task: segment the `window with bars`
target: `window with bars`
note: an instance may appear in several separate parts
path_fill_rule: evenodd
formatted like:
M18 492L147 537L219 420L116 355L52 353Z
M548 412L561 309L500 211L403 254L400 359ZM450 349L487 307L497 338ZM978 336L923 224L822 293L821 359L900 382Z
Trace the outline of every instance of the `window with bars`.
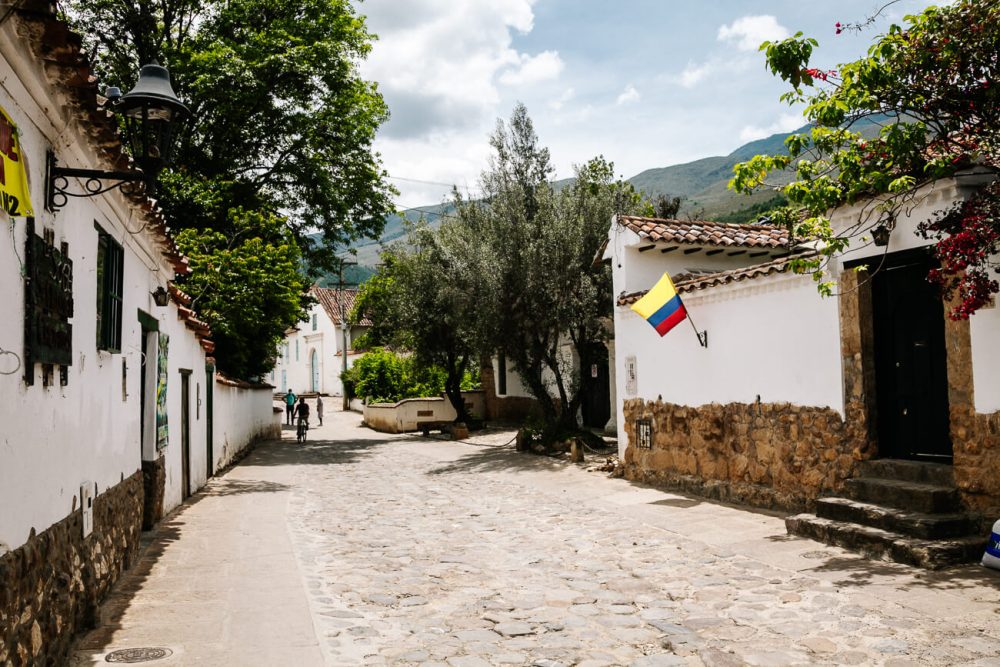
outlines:
M115 353L121 351L124 256L123 248L114 238L95 223L98 232L96 310L96 332L97 348Z
M316 331L318 327L318 315L314 313L313 315L312 313L312 331Z

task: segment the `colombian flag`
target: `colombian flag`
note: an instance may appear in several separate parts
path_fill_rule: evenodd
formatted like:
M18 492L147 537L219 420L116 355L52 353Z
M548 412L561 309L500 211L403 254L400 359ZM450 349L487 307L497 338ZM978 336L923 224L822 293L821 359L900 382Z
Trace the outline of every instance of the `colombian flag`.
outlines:
M662 277L650 291L630 307L650 323L662 337L687 316L686 310L668 274L664 273Z

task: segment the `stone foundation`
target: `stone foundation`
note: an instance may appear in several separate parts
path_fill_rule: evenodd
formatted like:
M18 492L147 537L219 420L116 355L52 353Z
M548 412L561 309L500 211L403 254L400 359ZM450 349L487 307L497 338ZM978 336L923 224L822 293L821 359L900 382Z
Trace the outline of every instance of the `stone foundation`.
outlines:
M630 399L623 404L629 445L624 456L625 475L628 479L670 486L711 498L767 508L797 511L805 509L822 493L839 491L853 472L856 462L865 457L863 447L853 444L844 421L836 411L823 408L808 408L787 404L715 404L692 408L668 403ZM636 448L636 419L650 419L652 424L651 448Z
M95 499L93 532L86 538L82 538L82 513L78 508L63 520L37 535L33 534L23 546L0 557L0 665L20 664L55 665L65 663L74 633L93 624L98 605L114 583L137 555L143 510L143 472L137 472Z
M495 374L491 363L487 360L480 368L480 378L484 399L484 408L485 418L490 421L512 422L523 423L530 417L539 417L541 413L537 402L534 398L522 396L497 396L495 388Z

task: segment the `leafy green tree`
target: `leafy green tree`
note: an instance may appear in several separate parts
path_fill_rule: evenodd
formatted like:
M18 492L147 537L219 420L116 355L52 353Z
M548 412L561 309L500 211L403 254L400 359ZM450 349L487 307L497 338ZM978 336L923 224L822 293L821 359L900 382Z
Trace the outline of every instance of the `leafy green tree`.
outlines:
M456 421L467 422L469 417L462 394L463 382L481 351L477 299L479 278L475 273L477 266L469 262L466 249L470 240L459 222L445 222L437 231L420 224L410 231L406 245L400 245L383 254L383 264L378 275L360 290L353 315L355 320L367 315L374 324L367 335L370 343L388 343L412 353L414 362L422 368L438 368L444 371L443 389L457 413Z
M775 171L792 168L796 179L779 189L791 204L780 216L796 236L820 240L821 254L815 259L798 261L798 270L813 271L822 292L829 293L833 284L824 280L825 263L854 243L865 242L871 228L882 223L891 228L902 208L912 203L927 183L975 164L996 172L1000 167L1000 95L997 84L1000 62L1000 5L993 0L959 0L946 6L927 8L876 39L865 57L830 71L809 66L817 41L797 36L763 45L769 69L792 86L782 98L791 103L805 103L805 117L815 125L810 134L789 136L786 155L758 156L737 166L730 186L745 193L769 185L766 178ZM982 187L968 202L957 205L922 225L923 232L937 238L936 251L942 267L929 275L947 294L957 291L961 301L951 312L952 318L966 318L989 301L998 290L995 258L1000 248L1000 188L995 184ZM867 199L881 202L871 208L872 214L845 230L832 229L828 215L835 207ZM852 128L872 119L883 126L875 137L867 137Z
M447 372L441 367L422 363L411 354L403 355L377 346L365 354L349 369L340 375L350 396L361 398L370 402L396 402L406 398L437 397L444 391ZM473 389L479 383L472 373L466 373L461 383L463 391Z
M211 325L216 345L216 356L219 367L238 377L261 376L273 367L276 349L286 329L306 317L306 302L299 299L309 286L299 271L300 253L292 234L280 216L232 208L225 233L208 229L185 229L177 235L178 248L188 257L192 272L183 289L193 298L193 307Z
M606 339L612 304L610 270L604 265L594 269L594 255L604 239L614 213L653 212L629 184L614 179L613 166L600 157L578 168L573 184L556 193L551 184L552 170L548 150L541 146L525 107L517 105L508 124L500 120L490 142L494 152L489 169L481 176L482 200L466 201L456 195L456 209L463 224L456 227L466 240L464 259L479 282L474 284L482 339L488 350L502 353L513 363L526 387L539 402L545 425L545 438L554 439L578 430L577 413L582 399L580 367L589 367L595 344Z
M169 67L176 92L188 103L193 114L177 138L172 170L163 172L158 197L173 229L191 229L233 237L244 232L235 222L249 214L283 220L311 272L317 275L336 267L335 246L362 235L377 236L391 207L391 190L372 144L377 129L389 113L374 84L359 77L356 64L368 54L372 37L348 0L67 0L67 14L97 58L99 77L126 90L136 82L138 66L156 59ZM228 371L223 361L259 353L255 348L226 350L240 341L270 339L288 326L286 312L299 311L304 295L281 292L293 301L283 305L272 299L257 309L260 321L239 320L249 335L235 335L236 321L225 321L225 309L214 312L218 342L220 367Z

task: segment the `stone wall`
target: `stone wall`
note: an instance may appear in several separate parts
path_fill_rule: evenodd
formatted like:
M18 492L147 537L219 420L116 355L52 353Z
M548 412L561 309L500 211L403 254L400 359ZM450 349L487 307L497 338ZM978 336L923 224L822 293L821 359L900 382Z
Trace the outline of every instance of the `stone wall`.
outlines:
M801 510L822 493L839 491L863 452L847 435L849 430L838 413L827 408L805 408L789 404L715 404L692 408L668 403L629 399L623 406L629 443L624 460L626 478L634 480L670 486L720 500L791 511ZM652 423L651 448L636 448L636 419L650 419Z
M970 330L968 321L952 321L946 318L945 337L947 349L948 395L955 481L966 507L982 515L984 527L990 527L995 519L1000 519L1000 413L984 414L975 412L974 404ZM946 304L946 313L952 305Z
M496 392L495 375L491 361L486 359L480 369L481 384L484 397L484 408L485 418L490 421L513 422L522 423L530 417L540 415L540 410L537 402L534 398L525 396L498 396Z
M0 557L0 665L19 664L57 665L65 663L73 635L78 630L93 624L97 607L124 569L128 568L137 555L143 511L143 480L141 470L95 498L93 532L86 538L82 538L82 513L78 507L66 518L37 535L33 534L23 546Z

